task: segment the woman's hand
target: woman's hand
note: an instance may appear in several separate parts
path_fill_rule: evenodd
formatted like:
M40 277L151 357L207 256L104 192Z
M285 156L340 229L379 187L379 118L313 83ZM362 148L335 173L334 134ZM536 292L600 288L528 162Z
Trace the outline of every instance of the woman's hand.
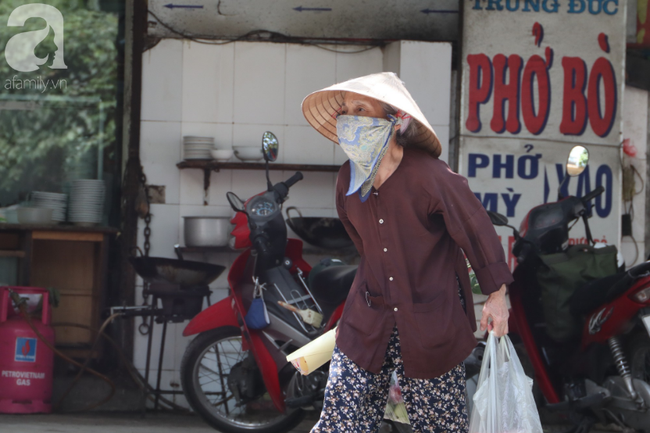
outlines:
M506 286L504 283L499 290L490 294L484 305L482 312L482 317L480 323L480 330L483 331L487 330L493 332L496 337L500 337L506 335L508 332L508 323L509 313L506 301Z

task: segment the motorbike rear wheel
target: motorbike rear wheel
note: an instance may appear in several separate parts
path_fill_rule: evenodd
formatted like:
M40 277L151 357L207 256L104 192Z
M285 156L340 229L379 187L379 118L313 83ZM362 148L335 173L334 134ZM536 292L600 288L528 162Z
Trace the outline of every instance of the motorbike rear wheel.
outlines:
M241 370L249 355L248 351L242 351L242 342L241 331L234 327L222 327L199 334L186 349L181 365L181 380L184 393L190 405L206 422L219 431L230 433L276 433L290 431L304 418L304 412L299 409L287 409L287 413L280 413L274 406L255 366L255 371L252 375L250 370ZM239 402L232 390L240 383L244 385L239 391L249 392L254 389L255 396L247 398ZM235 374L229 379L230 375L234 370Z
M639 332L631 338L628 347L628 353L632 377L635 379L639 379L648 383L650 383L650 339L646 332Z
M632 378L643 382L650 383L650 339L645 328L642 327L628 339L626 356L627 355ZM646 433L650 432L650 417L647 412L641 412L625 410L618 410L618 414L623 416L626 424L641 433ZM640 394L644 397L644 392ZM647 398L645 403L648 404Z

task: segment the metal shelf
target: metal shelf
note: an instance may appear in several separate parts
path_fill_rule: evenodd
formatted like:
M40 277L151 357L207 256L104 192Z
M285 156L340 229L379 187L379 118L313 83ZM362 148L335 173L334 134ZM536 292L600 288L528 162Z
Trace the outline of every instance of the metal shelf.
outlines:
M214 171L218 171L222 169L248 170L252 169L261 170L265 170L265 164L262 162L220 162L213 160L200 160L185 160L176 164L179 169L200 169ZM340 166L336 165L295 164L294 164L269 163L269 170L301 171L330 172L339 172Z
M187 253L237 253L240 251L234 250L227 246L216 246L214 247L179 247L178 249L182 254Z
M338 250L330 250L318 248L304 243L303 250L303 254L310 255L309 254L350 257L359 255L354 247L346 249ZM234 250L227 246L223 246L219 247L179 247L181 254L190 253L235 253L239 254L242 250Z
M25 251L21 250L0 250L0 257L24 258L26 254Z
M265 170L265 162L220 162L213 160L197 160L184 160L176 164L179 169L200 169L204 171L204 187L207 197L207 190L210 185L210 175L211 171L218 171L223 169L244 170ZM323 172L330 172L339 173L340 165L291 164L269 163L269 169L279 171L300 171ZM358 256L357 250L353 247L341 250L328 250L315 247L305 244L303 250L304 254L325 255L333 256L352 257ZM179 247L181 254L188 253L239 253L240 251L234 250L227 246L220 247Z
M199 169L204 171L204 186L205 196L207 197L207 192L210 186L210 179L212 170L217 172L223 169L246 170L264 170L267 164L260 162L220 162L213 160L196 159L194 160L184 160L176 164L179 169ZM334 172L338 173L340 167L336 165L321 165L299 164L283 164L269 163L269 170L296 171L329 172ZM204 198L204 205L207 205L207 200Z

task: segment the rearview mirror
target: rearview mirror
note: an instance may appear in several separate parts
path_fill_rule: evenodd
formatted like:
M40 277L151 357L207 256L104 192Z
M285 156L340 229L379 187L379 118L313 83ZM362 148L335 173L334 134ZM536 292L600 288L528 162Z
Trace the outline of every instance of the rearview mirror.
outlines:
M272 162L277 159L279 147L279 143L276 136L271 132L267 131L263 133L262 145L264 157L267 162Z
M498 226L507 226L508 224L508 218L498 213L490 211L487 211L489 217L493 225Z
M588 164L589 158L589 153L587 149L583 146L574 146L569 155L566 165L566 170L568 175L573 177L580 175L584 171Z
M229 203L234 211L246 213L245 207L245 203L235 194L232 192L227 192L227 198Z

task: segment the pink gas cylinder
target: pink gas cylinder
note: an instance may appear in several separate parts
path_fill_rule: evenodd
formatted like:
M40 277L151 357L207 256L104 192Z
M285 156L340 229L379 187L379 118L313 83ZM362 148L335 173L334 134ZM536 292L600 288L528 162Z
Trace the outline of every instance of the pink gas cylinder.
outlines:
M0 413L51 413L51 401L53 378L53 369L54 353L39 338L23 317L16 310L9 295L9 289L28 299L28 311L36 309L37 304L42 306L40 317L35 313L32 317L32 324L48 342L54 345L55 333L50 325L51 317L51 308L49 304L49 294L46 289L31 287L0 287Z

